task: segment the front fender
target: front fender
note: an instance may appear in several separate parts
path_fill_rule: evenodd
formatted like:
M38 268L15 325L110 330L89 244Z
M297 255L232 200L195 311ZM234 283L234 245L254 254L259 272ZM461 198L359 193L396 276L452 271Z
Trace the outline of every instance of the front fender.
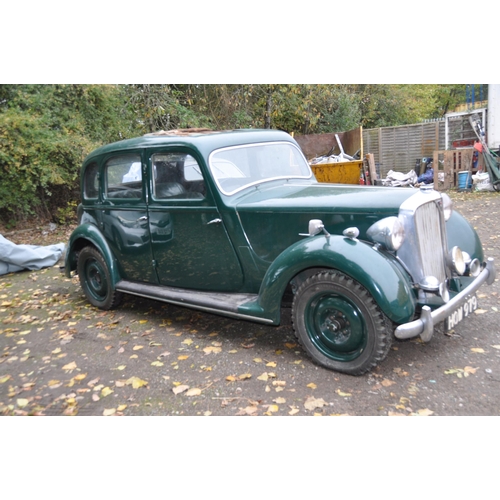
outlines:
M275 322L279 322L281 299L285 290L292 278L302 271L311 268L326 268L338 270L356 280L368 290L383 312L395 323L404 323L412 319L415 311L416 301L409 279L392 257L378 251L373 247L358 240L353 240L340 236L332 235L328 238L322 235L297 242L279 255L271 265L265 275L259 293L259 304Z
M110 272L113 288L121 278L115 258L107 242L99 230L93 224L82 224L77 227L70 236L65 261L65 274L69 279L71 276L71 272L77 268L77 252L87 245L91 244L99 250L103 256Z
M446 222L446 230L448 241L448 247L450 249L457 245L461 250L465 251L470 255L472 259L477 258L480 262L484 262L484 254L480 240L475 230L463 216L457 212L453 211L451 218Z

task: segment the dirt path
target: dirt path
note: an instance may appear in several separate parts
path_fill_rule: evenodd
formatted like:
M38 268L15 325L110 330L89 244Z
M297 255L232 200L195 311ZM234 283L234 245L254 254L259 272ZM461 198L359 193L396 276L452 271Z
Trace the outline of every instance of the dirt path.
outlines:
M0 415L405 415L500 415L500 324L499 283L480 291L480 312L458 326L453 335L436 334L428 345L416 340L394 343L387 360L372 373L362 377L353 377L328 371L313 364L296 343L289 320L277 328L223 318L149 300L127 297L120 309L105 313L90 306L84 297L77 278L67 279L55 267L35 272L23 272L0 277ZM500 196L495 193L454 193L455 205L475 226L482 240L486 253L500 263ZM70 228L51 230L44 228L3 235L17 243L47 244L66 241Z

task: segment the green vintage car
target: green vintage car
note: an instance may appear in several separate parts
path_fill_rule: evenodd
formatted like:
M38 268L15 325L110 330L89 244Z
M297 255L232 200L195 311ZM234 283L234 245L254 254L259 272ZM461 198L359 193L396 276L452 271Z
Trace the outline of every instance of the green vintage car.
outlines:
M124 293L145 297L239 319L279 326L283 304L291 301L293 326L298 340L314 361L327 368L355 375L369 371L386 357L394 336L400 340L418 336L429 342L436 324L444 322L449 329L477 308L476 290L485 282L492 284L495 274L493 259L484 260L480 240L472 227L452 209L450 198L427 187L417 189L353 186L318 183L296 141L285 132L266 130L211 131L191 129L154 133L100 147L85 159L81 173L81 204L79 208L79 224L70 238L64 269L68 277L76 270L84 292L91 304L106 310L118 306Z

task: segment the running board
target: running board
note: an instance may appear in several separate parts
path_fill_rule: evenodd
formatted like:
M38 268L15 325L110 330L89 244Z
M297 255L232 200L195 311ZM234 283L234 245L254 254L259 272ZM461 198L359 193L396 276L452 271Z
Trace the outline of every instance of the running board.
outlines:
M256 303L258 295L254 294L234 294L228 293L196 291L164 286L153 285L122 280L116 284L116 290L121 292L146 298L153 299L181 306L195 309L215 314L269 324L273 324L272 320L239 312L239 308L244 304L248 306L249 303Z

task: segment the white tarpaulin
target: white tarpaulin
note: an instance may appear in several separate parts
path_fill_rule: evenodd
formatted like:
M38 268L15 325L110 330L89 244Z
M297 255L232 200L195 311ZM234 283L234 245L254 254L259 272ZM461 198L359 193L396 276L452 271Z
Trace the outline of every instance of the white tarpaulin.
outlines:
M17 245L0 235L0 275L23 270L38 270L47 267L53 266L61 257L65 249L65 244L61 243L53 245L44 246L28 245Z
M412 170L406 174L401 172L396 172L391 170L387 173L387 177L383 181L383 186L401 187L416 184L418 178L414 170Z

